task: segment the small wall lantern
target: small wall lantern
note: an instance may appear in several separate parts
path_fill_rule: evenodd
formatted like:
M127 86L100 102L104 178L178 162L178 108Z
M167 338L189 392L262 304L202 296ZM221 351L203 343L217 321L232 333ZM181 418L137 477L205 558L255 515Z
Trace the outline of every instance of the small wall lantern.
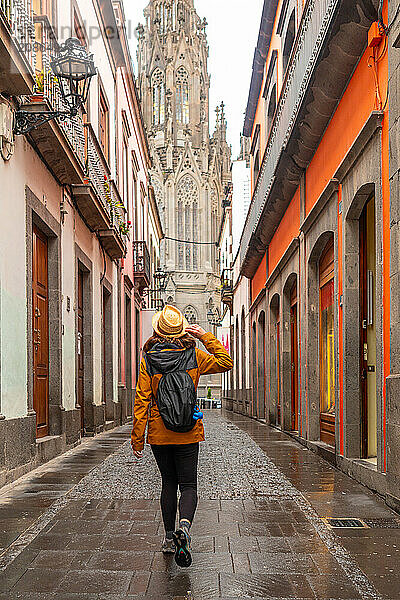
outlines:
M72 118L76 116L79 110L86 102L92 77L96 74L96 68L93 59L93 55L88 53L86 49L77 38L68 38L60 47L58 55L51 63L52 70L58 82L63 102L68 110L62 111L41 111L17 110L15 116L14 134L25 134L44 123L56 118Z

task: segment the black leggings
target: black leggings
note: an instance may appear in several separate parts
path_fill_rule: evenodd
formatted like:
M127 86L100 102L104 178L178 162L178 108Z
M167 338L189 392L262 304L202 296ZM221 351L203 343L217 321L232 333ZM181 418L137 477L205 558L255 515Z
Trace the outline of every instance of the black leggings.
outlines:
M192 524L197 505L197 470L199 450L199 443L176 445L152 445L151 447L162 477L161 507L165 531L170 532L175 530L175 526L177 507L177 494L178 484L181 494L179 504L179 511L180 519L188 519Z

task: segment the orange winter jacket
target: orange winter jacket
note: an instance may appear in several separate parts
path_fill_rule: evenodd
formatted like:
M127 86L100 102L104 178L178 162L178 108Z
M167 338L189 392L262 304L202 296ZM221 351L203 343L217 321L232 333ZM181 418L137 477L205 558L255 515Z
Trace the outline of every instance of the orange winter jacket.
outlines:
M166 445L189 444L204 441L204 429L203 424L200 419L191 431L186 433L179 433L168 430L164 425L155 401L159 382L162 376L158 374L151 377L147 370L145 358L141 362L134 405L134 416L131 442L134 450L139 451L143 450L146 426L148 423L147 443L157 445ZM195 348L197 367L187 371L193 380L196 390L201 375L208 374L222 373L230 370L233 366L233 361L223 346L212 333L207 333L202 336L201 340L208 352ZM180 352L183 350L177 347L175 352Z

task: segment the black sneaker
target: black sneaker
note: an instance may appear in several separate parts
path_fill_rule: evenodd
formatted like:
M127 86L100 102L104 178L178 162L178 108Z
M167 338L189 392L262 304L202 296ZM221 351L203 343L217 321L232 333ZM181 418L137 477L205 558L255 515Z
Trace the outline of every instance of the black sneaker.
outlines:
M173 540L174 539L170 539L164 538L161 549L164 554L174 554L175 552L175 544Z
M175 546L175 561L179 567L189 567L192 563L191 548L190 546L191 542L191 538L188 529L185 527L180 527L173 535Z

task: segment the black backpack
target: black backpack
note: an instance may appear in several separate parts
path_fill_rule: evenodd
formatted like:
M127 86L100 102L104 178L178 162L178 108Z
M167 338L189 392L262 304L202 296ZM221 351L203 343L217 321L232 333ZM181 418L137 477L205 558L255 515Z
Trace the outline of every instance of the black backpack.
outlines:
M165 426L169 430L180 433L185 433L191 431L197 422L192 418L197 404L197 396L194 383L187 370L197 368L197 358L194 348L182 350L171 344L159 343L151 350L145 354L145 358L147 369L151 377L157 374L161 375L155 400L161 417Z

